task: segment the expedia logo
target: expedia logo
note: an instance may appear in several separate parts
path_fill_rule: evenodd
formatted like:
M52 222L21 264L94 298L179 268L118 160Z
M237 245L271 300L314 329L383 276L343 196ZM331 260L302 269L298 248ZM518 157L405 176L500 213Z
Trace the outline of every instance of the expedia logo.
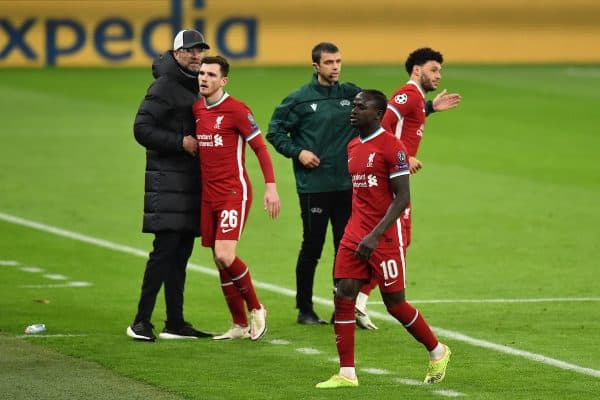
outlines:
M30 6L24 13L20 2L4 2L0 22L0 65L13 66L94 65L110 64L147 65L150 60L170 47L165 47L165 30L170 37L166 42L168 46L177 32L184 28L193 28L205 34L212 49L230 59L254 59L257 55L257 18L233 15L220 19L211 19L211 25L216 26L214 31L206 32L205 20L200 14L208 1L185 1L186 9L183 8L184 0L173 0L161 2L151 2L145 9L145 13L140 13L135 2L126 2L113 10L104 10L102 0L90 0L83 2L73 2L68 9L60 8L52 2L36 2L39 6ZM103 11L97 14L86 12L92 5ZM170 5L166 15L160 15L164 5ZM10 15L27 15L25 19ZM186 8L191 3L191 9Z

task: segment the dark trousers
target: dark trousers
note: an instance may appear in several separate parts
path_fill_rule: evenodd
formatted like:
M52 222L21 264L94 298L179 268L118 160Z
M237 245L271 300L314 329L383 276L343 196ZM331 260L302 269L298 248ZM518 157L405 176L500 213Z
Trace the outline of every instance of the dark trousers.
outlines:
M314 193L299 193L300 206L303 225L303 239L296 266L296 285L297 289L296 300L296 306L300 311L305 313L313 311L313 304L312 300L314 279L316 268L321 255L329 222L331 222L335 253L336 253L346 225L351 213L351 206L352 190L345 191Z
M141 321L150 321L158 293L163 283L166 306L167 326L171 329L178 329L184 324L183 309L183 300L187 263L193 249L195 237L193 233L183 232L166 231L155 233L155 238L153 242L153 249L147 262L142 285L138 310L134 323Z

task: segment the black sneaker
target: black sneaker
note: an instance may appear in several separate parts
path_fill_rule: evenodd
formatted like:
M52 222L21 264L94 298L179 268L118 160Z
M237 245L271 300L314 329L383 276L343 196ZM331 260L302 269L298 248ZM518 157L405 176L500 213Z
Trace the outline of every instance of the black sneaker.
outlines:
M154 326L149 322L139 321L127 327L126 332L128 336L134 339L144 341L155 341L156 337L153 332Z
M189 323L185 322L181 328L177 329L169 329L166 325L163 331L159 334L159 338L164 339L189 339L208 338L212 338L212 334L204 332L197 330Z
M327 325L327 321L326 321L322 319L313 311L308 312L304 312L300 311L297 318L297 323L305 325Z

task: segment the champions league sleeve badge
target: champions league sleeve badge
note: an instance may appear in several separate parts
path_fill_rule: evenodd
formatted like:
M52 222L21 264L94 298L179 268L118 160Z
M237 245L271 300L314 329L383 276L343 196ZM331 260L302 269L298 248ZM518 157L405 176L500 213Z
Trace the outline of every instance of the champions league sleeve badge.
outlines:
M406 161L406 155L404 151L399 151L397 155L397 158L400 163L405 163Z
M404 151L400 151L397 153L398 167L403 168L408 168L407 160L406 155Z
M399 94L394 97L394 101L398 104L403 104L407 103L408 99L408 98L407 94L403 93L402 93L400 94Z
M248 112L247 117L251 125L252 129L256 130L258 127L252 114L253 113L249 113Z

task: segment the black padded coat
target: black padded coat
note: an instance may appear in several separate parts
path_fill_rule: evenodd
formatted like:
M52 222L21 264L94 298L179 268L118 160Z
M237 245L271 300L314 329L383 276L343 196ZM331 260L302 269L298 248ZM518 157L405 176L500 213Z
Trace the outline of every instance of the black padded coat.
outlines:
M134 137L146 150L146 163L143 232L178 231L189 231L199 236L200 224L200 201L201 185L198 159L189 155L183 148L183 136L188 135L195 136L195 121L191 108L198 95L198 85L197 76L189 71L182 69L173 57L171 52L166 52L155 59L152 66L152 71L155 78L139 108L134 123Z

